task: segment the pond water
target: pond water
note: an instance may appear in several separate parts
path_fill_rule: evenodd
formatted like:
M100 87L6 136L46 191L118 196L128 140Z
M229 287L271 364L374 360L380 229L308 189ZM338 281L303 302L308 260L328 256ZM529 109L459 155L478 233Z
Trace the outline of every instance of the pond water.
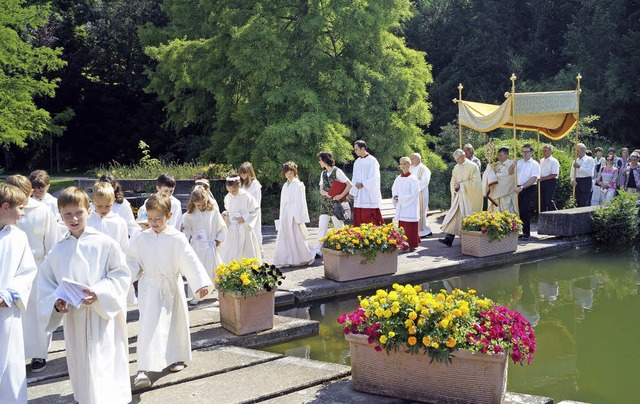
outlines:
M520 311L535 327L537 350L531 365L519 366L510 362L508 376L508 391L551 397L554 401L571 400L595 403L626 403L637 402L640 392L640 349L637 345L640 340L640 246L621 251L609 251L603 248L582 249L559 256L528 263L503 266L439 280L422 283L425 288L433 290L457 288L463 289L472 288L500 303ZM355 295L310 306L281 311L280 315L313 319L321 322L318 336L266 348L267 351L293 356L349 365L349 347L342 335L342 327L335 321L340 314L354 311L358 304ZM364 296L372 293L360 293Z

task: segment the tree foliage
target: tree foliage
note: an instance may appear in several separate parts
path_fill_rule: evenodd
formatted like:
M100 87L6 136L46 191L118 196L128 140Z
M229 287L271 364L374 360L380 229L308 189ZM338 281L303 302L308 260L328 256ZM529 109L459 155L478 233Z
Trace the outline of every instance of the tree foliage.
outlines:
M58 79L47 79L44 75L63 66L64 62L59 58L60 50L33 45L37 42L36 35L38 28L46 24L49 12L46 6L26 6L24 0L0 0L0 145L7 147L12 144L24 146L27 140L42 136L50 128L51 120L50 113L36 104L37 97L53 97Z
M431 121L426 89L432 78L423 53L409 49L398 34L401 22L412 16L410 0L307 0L303 1L281 0L268 1L242 0L209 2L166 0L162 7L172 20L167 28L146 31L149 38L173 37L170 41L146 49L158 65L150 74L149 90L155 92L167 105L169 123L176 128L199 124L209 128L212 134L212 146L207 153L215 159L237 163L249 158L269 172L279 172L279 163L293 159L304 169L318 171L316 151L330 149L339 161L352 160L351 142L363 138L384 165L391 165L395 157L426 146L421 126Z

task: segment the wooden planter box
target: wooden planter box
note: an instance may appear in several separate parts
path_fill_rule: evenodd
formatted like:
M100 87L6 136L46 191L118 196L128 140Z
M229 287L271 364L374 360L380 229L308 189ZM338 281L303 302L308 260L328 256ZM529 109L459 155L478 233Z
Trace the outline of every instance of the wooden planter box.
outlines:
M460 238L461 237L462 254L477 257L483 257L516 251L518 243L518 235L516 232L512 232L504 238L499 240L491 240L489 235L474 231L467 231L461 230Z
M240 292L224 293L220 291L218 295L221 325L229 331L237 335L243 335L273 328L274 324L275 290L268 292L262 290L256 295L250 295L245 298Z
M325 278L334 280L339 282L348 281L383 275L393 274L397 272L397 259L398 255L397 251L380 253L371 261L364 262L365 257L359 254L347 254L343 252L324 248L322 248L324 265L324 273Z
M448 364L434 362L429 364L430 359L428 355L412 355L401 350L387 354L384 350L380 352L374 351L374 344L369 344L366 335L348 334L344 336L350 345L352 376L352 385L355 390L405 399L433 403L499 403L503 401L506 392L507 376L507 358L505 354L488 355L459 350L453 353L452 363Z

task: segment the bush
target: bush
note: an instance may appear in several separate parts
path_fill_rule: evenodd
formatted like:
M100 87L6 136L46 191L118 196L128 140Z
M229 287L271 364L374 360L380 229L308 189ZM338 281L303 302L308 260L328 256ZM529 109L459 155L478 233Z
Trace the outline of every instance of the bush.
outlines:
M627 192L621 191L618 195L612 199L610 203L601 206L596 209L592 217L592 223L595 230L595 238L602 243L616 245L623 245L631 243L639 234L640 219L638 216L637 198L635 194L631 194Z

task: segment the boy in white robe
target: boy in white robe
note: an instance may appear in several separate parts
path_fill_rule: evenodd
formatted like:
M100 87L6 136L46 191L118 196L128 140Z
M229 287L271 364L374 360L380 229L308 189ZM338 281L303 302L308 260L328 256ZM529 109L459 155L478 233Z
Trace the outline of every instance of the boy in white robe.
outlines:
M278 267L309 265L315 260L315 252L312 252L306 240L307 232L305 223L309 222L309 217L306 200L305 186L297 177L297 165L291 161L283 165L282 174L288 181L284 183L281 194L279 222L273 264Z
M364 223L371 223L377 225L385 224L380 209L382 199L380 187L381 182L380 167L376 158L369 154L364 141L359 140L354 143L354 151L359 158L354 162L352 182L353 186L349 192L354 198L353 226L359 226Z
M203 186L196 186L191 193L190 200L188 204L187 211L183 217L183 229L186 236L204 267L212 283L215 277L215 272L217 268L222 262L218 249L219 245L226 239L227 228L221 214L214 203L215 199L210 196L208 191ZM200 300L196 297L189 302L189 304L197 304Z
M260 210L256 200L245 190L241 186L241 181L239 176L233 176L226 179L226 186L228 193L225 197L224 202L225 210L222 215L227 225L228 231L224 242L220 248L220 253L222 261L227 264L234 260L240 261L243 258L258 258L261 265L262 263L262 256L259 243L254 229L258 224L257 220Z
M413 251L419 246L420 242L419 229L420 203L420 193L419 182L415 175L410 172L411 162L410 157L401 157L399 161L403 173L395 179L392 187L393 203L395 207L395 218L398 222L398 226L404 229L404 233L407 238L408 245L403 245L402 249Z
M13 185L23 192L28 199L28 202L24 209L25 213L18 222L16 226L27 234L29 244L38 268L42 264L46 255L62 238L54 215L48 206L30 197L33 192L31 183L28 178L21 175L11 175L4 181L8 184ZM37 274L33 281L29 303L22 318L25 352L25 359L31 359L31 371L38 373L45 369L47 356L52 334L46 332L39 322L38 315L38 289Z
M138 279L139 323L137 354L138 373L134 381L134 386L138 388L151 386L151 381L147 375L147 371L158 372L170 365L170 370L174 372L181 371L185 367L184 362L191 360L191 345L186 297L182 277L186 276L190 287L198 298L203 299L213 286L202 264L184 234L167 224L171 215L171 202L168 197L160 194L154 194L146 201L146 211L150 227L131 240L128 261L134 275Z
M57 202L57 198L48 193L50 186L50 178L47 172L43 170L36 170L30 173L29 180L31 183L33 191L32 198L47 205L51 210L58 224L59 231L62 235L66 234L67 230L59 213Z
M0 264L0 402L13 403L27 403L27 391L26 374L21 317L27 306L31 287L36 274L36 265L25 233L19 229L15 225L24 213L24 207L27 203L27 198L21 190L9 184L0 184L0 255L1 259Z
M168 224L180 231L182 227L182 205L180 201L172 195L175 191L176 183L175 178L170 174L166 173L160 175L157 179L156 187L157 193L164 195L170 198L171 204L171 215ZM138 209L138 217L146 215L146 204L148 200Z
M126 321L126 295L131 279L125 256L116 242L107 236L86 225L90 210L88 195L78 187L69 187L62 192L58 199L61 215L69 231L66 237L56 245L46 258L39 271L40 299L39 303L40 317L47 331L54 331L64 320L64 334L67 364L75 400L82 404L97 403L127 403L131 401L128 356L128 343ZM87 286L82 291L86 294L77 308L61 297L59 286L66 279Z

